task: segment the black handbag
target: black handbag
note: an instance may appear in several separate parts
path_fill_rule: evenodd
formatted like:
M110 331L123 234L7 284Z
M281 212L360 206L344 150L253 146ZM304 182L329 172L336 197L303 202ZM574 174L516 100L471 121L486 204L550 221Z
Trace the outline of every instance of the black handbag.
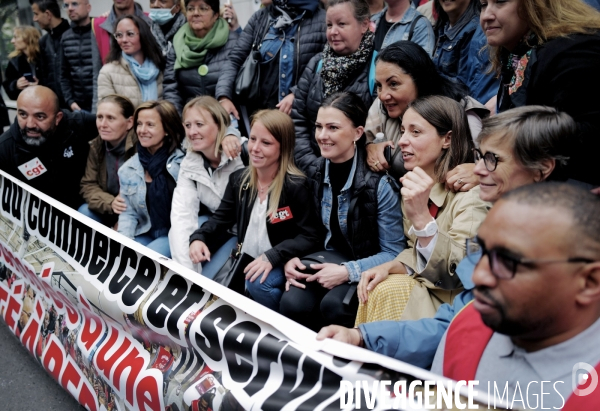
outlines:
M252 45L250 53L237 75L235 83L235 93L241 101L251 101L259 98L260 90L260 63L262 58L259 50L263 39L269 26L269 17L267 13L265 28L262 31L258 30Z
M242 208L241 213L240 220L238 224L238 243L236 248L231 250L231 254L225 263L217 273L213 280L241 294L245 294L245 276L243 271L248 264L254 260L252 256L241 252L243 243L239 239L243 241L245 234L246 200L247 192L244 188L244 194L241 203Z
M309 264L317 264L330 263L338 265L350 260L345 255L333 250L324 250L306 256L300 259L302 264L307 268L303 270L298 269L298 271L307 274L314 274L319 270L312 269ZM352 298L356 292L357 286L356 284L352 284L344 297L342 303L347 306L349 306Z
M241 242L237 248L233 249L228 259L223 266L215 276L213 280L241 294L244 294L245 288L245 277L243 271L248 264L254 260L253 257L245 253L241 253Z

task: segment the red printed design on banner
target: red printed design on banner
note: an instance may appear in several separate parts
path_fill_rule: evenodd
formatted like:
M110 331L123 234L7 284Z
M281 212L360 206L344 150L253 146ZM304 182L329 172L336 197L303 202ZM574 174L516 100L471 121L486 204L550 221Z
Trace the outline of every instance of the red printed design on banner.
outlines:
M274 214L273 218L269 221L273 224L292 219L293 215L289 206L286 206L286 207L278 209Z

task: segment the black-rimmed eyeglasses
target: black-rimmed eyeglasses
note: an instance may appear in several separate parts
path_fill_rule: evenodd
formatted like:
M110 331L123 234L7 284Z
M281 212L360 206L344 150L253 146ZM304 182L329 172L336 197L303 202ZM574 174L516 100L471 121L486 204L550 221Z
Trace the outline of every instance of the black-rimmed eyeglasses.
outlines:
M492 152L486 152L485 155L477 148L473 148L474 158L474 162L477 163L482 159L484 160L484 164L486 168L489 172L494 172L497 167L498 162L500 157L496 154Z
M476 237L466 240L466 255L470 262L477 264L482 257L487 255L489 260L490 268L493 275L500 279L512 279L515 275L518 266L523 265L527 267L532 268L537 265L563 263L591 263L595 260L579 257L574 257L562 260L548 259L532 259L521 257L510 251L499 248L493 248L488 250L482 240Z

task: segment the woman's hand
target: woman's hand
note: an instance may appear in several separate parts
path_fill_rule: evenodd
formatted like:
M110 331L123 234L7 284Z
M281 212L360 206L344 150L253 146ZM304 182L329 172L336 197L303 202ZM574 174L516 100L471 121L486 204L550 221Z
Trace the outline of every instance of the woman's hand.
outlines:
M391 265L392 262L388 262L372 268L363 272L357 288L357 295L360 302L364 304L368 301L368 293L374 289L381 282L388 278Z
M446 174L446 189L453 192L458 192L460 191L465 192L480 184L478 176L473 173L475 163L465 163L457 166Z
M222 106L228 113L233 114L235 118L239 120L240 118L237 110L235 106L231 100L225 97L220 97L219 102Z
M390 167L387 162L385 158L384 151L385 147L390 146L393 148L394 145L392 141L386 141L388 142L376 143L370 144L366 146L367 154L367 164L370 169L375 172L387 170Z
M120 194L115 197L111 203L111 207L114 213L118 215L122 213L127 210L127 206L123 197L122 198Z
M321 264L311 264L311 268L320 271L308 277L306 281L309 282L316 281L322 286L327 289L331 289L338 285L348 282L349 278L349 273L347 269L344 265L340 265L329 263L325 263Z
M225 4L222 10L222 17L228 22L229 28L232 32L236 30L240 27L238 19L237 14L232 4Z
M276 107L277 108L282 112L288 115L292 114L291 113L294 99L294 94L290 93L277 104Z
M265 281L268 275L273 268L272 264L269 261L265 254L262 254L252 262L245 267L244 272L246 275L245 279L254 282L262 273L262 277L260 281L261 285Z
M191 261L195 264L206 261L210 261L211 254L208 248L205 243L199 240L194 240L190 245L190 249L189 254Z
M34 82L30 82L24 77L22 77L17 80L17 84L16 85L18 89L22 90L29 86L36 85L39 83L38 79L34 77L35 81Z
M228 135L224 137L221 147L226 156L231 160L237 157L241 152L241 144L239 140L236 136L232 135Z
M434 180L423 170L419 167L416 167L399 179L402 184L401 193L407 220L411 222L415 230L423 230L425 227L433 218L430 214L428 204L430 192L434 184Z
M291 285L302 289L306 289L306 285L298 282L298 280L302 279L306 279L310 277L310 275L299 272L297 269L303 270L306 269L306 266L302 264L299 258L295 257L286 263L284 267L284 271L286 279L286 291L289 291Z

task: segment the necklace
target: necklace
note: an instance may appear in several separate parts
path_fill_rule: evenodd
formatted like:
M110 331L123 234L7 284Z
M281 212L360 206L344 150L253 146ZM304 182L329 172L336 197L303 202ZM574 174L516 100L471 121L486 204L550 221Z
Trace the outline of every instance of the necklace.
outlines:
M265 189L268 189L273 180L265 187L264 187L261 185L259 180L257 178L257 182L259 187L259 194L261 195L263 194Z

